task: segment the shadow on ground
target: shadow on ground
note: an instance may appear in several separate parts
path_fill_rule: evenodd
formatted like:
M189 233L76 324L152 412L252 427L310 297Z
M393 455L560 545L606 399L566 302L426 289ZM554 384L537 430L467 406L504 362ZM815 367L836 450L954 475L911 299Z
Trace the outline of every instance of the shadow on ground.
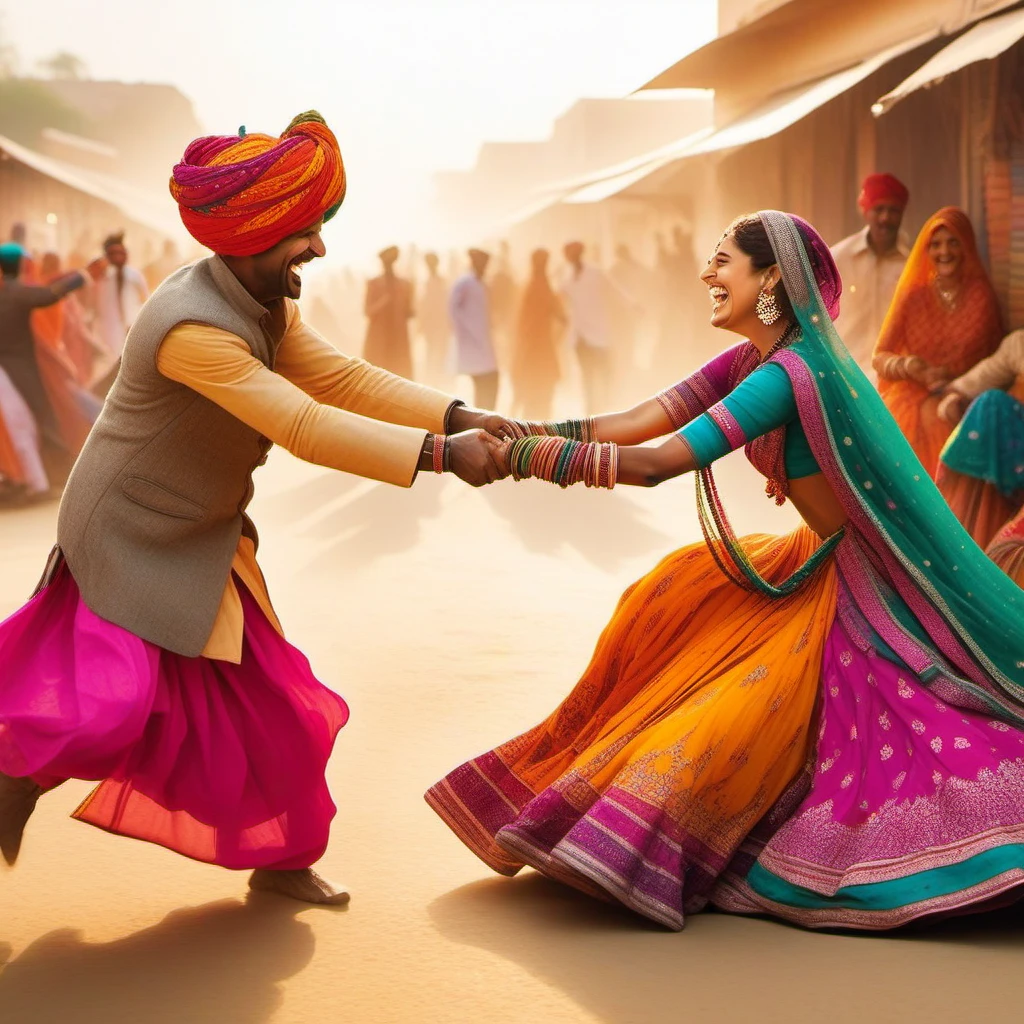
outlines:
M692 916L683 933L671 933L622 908L604 904L530 871L513 879L487 879L459 888L437 899L429 906L430 919L443 937L454 943L480 949L509 961L574 1001L586 1013L607 1024L632 1024L640 1020L810 1020L818 1008L823 1014L841 998L849 1014L842 1019L866 1019L879 991L904 991L918 964L931 963L939 952L961 961L969 953L986 959L997 954L1014 964L1024 948L1024 907L1019 906L892 933L817 933L767 920L710 912ZM853 976L872 980L864 989L850 989ZM968 990L973 986L968 976L961 979Z
M281 1002L281 983L306 967L315 951L312 928L294 917L302 905L257 894L245 902L226 900L173 912L154 926L112 942L94 943L84 940L80 932L69 929L55 930L41 937L7 964L0 948L0 1000L4 1020L24 1022L74 1022L78 1024L108 1024L112 1021L135 1021L157 1024L256 1024L269 1021Z
M609 571L615 569L625 561L643 555L659 558L677 546L670 537L650 525L650 515L639 505L617 492L596 492L579 486L563 490L544 482L525 481L515 484L503 482L484 489L484 495L494 511L508 522L525 548L534 553L557 555L572 549L596 567Z

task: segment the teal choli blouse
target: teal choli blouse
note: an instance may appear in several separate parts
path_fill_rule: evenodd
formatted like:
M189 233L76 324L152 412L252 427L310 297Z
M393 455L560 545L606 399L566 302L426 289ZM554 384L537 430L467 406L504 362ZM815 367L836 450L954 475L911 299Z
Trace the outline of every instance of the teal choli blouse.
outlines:
M718 403L680 429L678 434L691 450L698 467L702 468L755 438L785 426L784 458L787 477L792 480L820 473L820 468L812 453L799 418L792 384L785 370L777 364L769 362L755 369Z

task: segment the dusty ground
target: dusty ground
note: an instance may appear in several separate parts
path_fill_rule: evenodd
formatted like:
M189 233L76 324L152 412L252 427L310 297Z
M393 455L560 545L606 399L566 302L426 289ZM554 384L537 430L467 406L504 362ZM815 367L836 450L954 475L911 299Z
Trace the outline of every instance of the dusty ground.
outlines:
M0 1018L18 1024L215 1024L545 1022L882 1022L1020 1020L1024 911L947 925L922 934L866 937L807 933L767 921L705 913L674 935L526 873L514 880L495 878L449 834L421 800L422 790L456 763L534 723L553 706L578 675L622 588L669 550L698 537L690 483L675 483L651 492L598 494L507 483L479 492L430 477L407 492L327 473L277 454L262 475L255 513L263 533L262 562L290 638L306 651L323 679L346 696L354 712L330 768L339 811L324 872L349 882L355 895L347 911L324 911L265 896L246 902L241 877L91 829L67 817L87 788L73 783L46 798L31 823L20 865L0 877ZM54 508L0 514L0 616L13 610L32 588L52 539ZM732 464L726 489L737 528L788 527L788 513L775 511L745 468Z

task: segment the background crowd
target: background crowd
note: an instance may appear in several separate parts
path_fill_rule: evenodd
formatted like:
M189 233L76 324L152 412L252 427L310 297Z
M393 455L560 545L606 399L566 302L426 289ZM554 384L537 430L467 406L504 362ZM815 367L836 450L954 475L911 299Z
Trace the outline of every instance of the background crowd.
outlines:
M339 348L406 377L448 390L469 382L468 395L477 405L540 421L573 404L589 414L632 403L663 388L712 355L706 295L698 280L699 263L686 225L673 224L652 240L653 261L645 263L622 241L610 253L575 238L518 254L505 243L442 254L388 246L379 252L379 273L364 279L354 269L327 270L309 283L303 302L305 319ZM1024 330L1005 322L968 217L960 209L944 208L929 218L913 242L902 228L910 190L890 174L869 175L857 200L865 226L832 247L845 286L838 329L852 356L876 384L890 411L964 526L1005 570L1024 584ZM115 375L127 332L149 293L184 262L173 242L141 269L133 265L124 233L109 234L93 253L34 252L25 245L25 226L16 224L0 254L0 503L25 503L55 497Z

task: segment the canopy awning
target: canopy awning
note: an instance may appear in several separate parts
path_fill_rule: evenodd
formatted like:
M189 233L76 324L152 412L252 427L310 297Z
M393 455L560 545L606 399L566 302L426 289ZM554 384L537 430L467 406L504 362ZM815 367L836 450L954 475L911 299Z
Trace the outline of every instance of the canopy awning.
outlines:
M0 134L0 150L16 161L70 188L115 207L128 219L171 238L182 238L185 234L183 226L177 216L174 204L169 195L165 198L155 195L120 179L81 168L39 153Z
M919 69L874 104L871 111L879 117L915 91L932 85L974 63L994 59L1024 38L1024 10L1019 9L977 24L937 53Z
M936 37L936 31L903 42L849 68L810 84L786 92L769 100L763 107L727 126L675 150L665 149L640 158L625 172L620 168L614 173L567 195L562 201L573 203L598 202L629 189L670 164L697 156L732 149L775 136L858 84L890 61Z

